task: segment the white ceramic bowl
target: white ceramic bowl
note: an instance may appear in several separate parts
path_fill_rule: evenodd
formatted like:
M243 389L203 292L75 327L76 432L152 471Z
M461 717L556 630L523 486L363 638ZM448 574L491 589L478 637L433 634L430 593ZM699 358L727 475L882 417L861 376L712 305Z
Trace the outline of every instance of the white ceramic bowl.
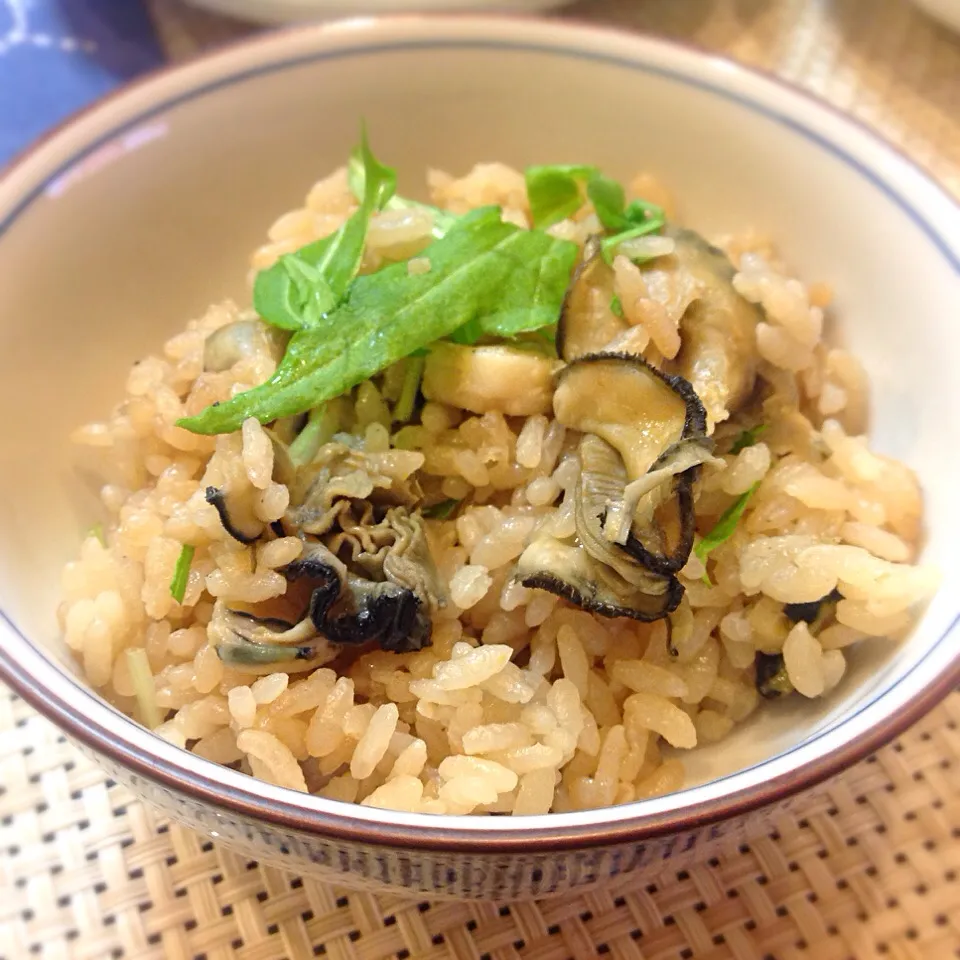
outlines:
M917 5L945 25L956 31L960 31L960 0L913 0Z
M136 84L82 115L22 157L0 183L0 404L8 413L0 476L0 673L118 778L174 816L267 858L349 882L384 882L418 893L513 897L557 892L672 858L692 858L722 837L763 830L770 810L863 756L925 711L959 680L957 494L960 325L960 212L920 170L853 122L779 83L704 53L626 34L534 21L477 18L361 20L260 37ZM211 302L228 294L244 298L247 257L277 213L296 205L313 179L343 161L364 116L382 157L398 164L405 191L421 181L427 164L461 172L477 160L598 163L617 177L641 167L657 172L677 191L686 220L706 232L756 227L779 237L785 257L805 277L832 281L843 336L864 361L873 379L874 443L917 469L925 487L929 539L924 558L942 567L945 585L904 644L869 643L855 649L845 683L826 702L769 706L722 745L695 753L688 763L694 786L672 796L603 810L528 818L449 818L395 814L284 791L176 749L115 712L79 681L54 624L59 568L75 551L94 498L72 466L66 436L75 425L101 415L121 394L124 370Z
M564 5L572 0L187 0L193 5L216 13L268 24L290 23L332 19L339 17L433 11L438 12L468 11L481 12L540 12Z

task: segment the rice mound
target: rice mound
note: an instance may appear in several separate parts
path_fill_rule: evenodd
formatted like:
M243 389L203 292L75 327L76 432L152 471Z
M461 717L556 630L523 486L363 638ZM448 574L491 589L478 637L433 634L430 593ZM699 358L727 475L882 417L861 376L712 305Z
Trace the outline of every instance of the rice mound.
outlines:
M694 553L680 574L686 591L669 640L666 624L597 617L545 592L511 583L512 568L534 530L548 525L557 536L572 536L577 438L548 415L475 414L436 402L425 403L418 423L395 428L391 419L401 382L391 370L332 404L337 429L357 436L390 476L412 476L449 499L471 501L456 519L428 521L431 546L452 601L434 620L432 645L416 653L352 652L320 668L309 662L237 668L217 655L217 605L281 603L288 584L279 569L301 555L296 536L245 546L228 536L203 491L228 479L233 496L265 524L283 517L291 499L287 488L273 479L273 447L254 419L235 434L208 438L177 427L174 422L268 379L278 359L266 345L222 372L203 371L204 342L213 331L249 315L230 302L217 305L129 372L125 400L108 421L78 429L75 439L98 455L105 479L101 498L109 518L102 538L91 532L63 575L62 629L92 686L126 714L139 713L128 649L143 648L154 680L160 737L209 759L292 789L376 807L439 814L533 814L606 806L669 793L684 785L682 751L720 740L757 709L756 654L781 654L792 687L805 698L825 695L844 677L846 648L868 637L900 637L913 621L912 606L937 588L936 573L911 565L921 534L922 499L910 469L869 449L866 441L867 379L856 359L821 338L829 290L790 278L766 239L751 236L718 240L738 268L734 287L767 314L756 335L761 375L773 388L763 406L764 432L757 442L705 469L695 509L701 534L743 493L760 484L733 536L714 552L711 583ZM638 338L668 357L677 353L679 318L689 300L682 275L654 290L627 258L617 258L615 287ZM252 260L255 270L339 227L356 206L343 169L312 188L303 208L281 216ZM428 181L436 204L457 213L494 202L514 224L529 226L523 174L489 163L458 179L432 171ZM377 213L369 233L363 270L416 254L430 237L431 217L417 209ZM784 604L814 601L840 588L832 622L817 631L784 615ZM550 232L583 243L599 224L587 205ZM169 587L182 545L197 546L181 604ZM740 429L704 395L718 445ZM670 207L670 198L647 176L632 187Z

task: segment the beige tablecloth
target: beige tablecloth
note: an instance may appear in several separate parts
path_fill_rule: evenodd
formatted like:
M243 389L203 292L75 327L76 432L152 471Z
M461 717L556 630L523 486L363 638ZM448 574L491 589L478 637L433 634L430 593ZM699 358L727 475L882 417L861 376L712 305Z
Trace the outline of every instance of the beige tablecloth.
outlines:
M130 957L259 960L321 956L351 960L463 960L579 960L606 954L617 960L826 960L960 957L960 695L955 695L897 743L842 776L821 798L780 819L775 834L690 870L647 879L621 878L612 889L563 900L498 907L487 904L427 903L349 892L266 868L158 819L67 745L58 731L13 697L0 690L0 959L15 960L37 956L84 958ZM888 136L960 194L960 42L902 0L584 0L561 14L691 41L777 73L855 115ZM176 0L152 0L153 12L171 60L248 32L248 27L191 11Z

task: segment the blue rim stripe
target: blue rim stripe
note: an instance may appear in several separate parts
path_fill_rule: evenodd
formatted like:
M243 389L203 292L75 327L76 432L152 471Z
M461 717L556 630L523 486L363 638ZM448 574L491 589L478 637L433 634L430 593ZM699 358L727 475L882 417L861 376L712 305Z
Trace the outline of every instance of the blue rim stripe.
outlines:
M789 116L739 94L717 87L706 81L690 77L677 70L642 63L630 58L567 46L504 40L402 40L370 45L360 44L333 51L323 51L261 65L215 80L164 101L123 122L87 145L61 164L46 180L35 187L0 221L0 239L19 217L56 181L80 161L119 136L166 111L220 89L237 85L252 79L313 63L412 50L492 50L541 54L600 63L663 78L682 85L700 90L756 113L792 131L830 154L855 171L897 206L940 252L956 274L960 277L960 256L946 238L885 180L849 153L816 131ZM865 703L784 752L710 781L719 783L763 766L820 740L829 733L855 719L885 697L893 687L913 674L922 665L922 658L900 678L886 686ZM944 632L930 648L930 652L938 649L960 624L959 610ZM33 643L1 609L0 618L29 645ZM67 679L83 693L95 698L94 691L67 674ZM938 185L908 158L905 162L938 189ZM864 134L883 140L865 128Z
M0 238L23 211L72 166L121 134L165 111L209 93L259 77L313 63L411 50L444 49L471 50L495 50L560 56L624 68L673 81L705 92L761 115L797 133L839 159L876 187L902 211L933 243L958 274L960 274L960 256L946 239L903 197L888 183L850 154L816 131L789 116L736 93L716 87L707 81L690 77L676 70L640 63L630 58L569 47L523 42L451 39L395 41L372 45L359 45L334 51L324 51L261 65L210 82L162 102L117 126L80 150L58 167L50 177L27 194L0 223Z

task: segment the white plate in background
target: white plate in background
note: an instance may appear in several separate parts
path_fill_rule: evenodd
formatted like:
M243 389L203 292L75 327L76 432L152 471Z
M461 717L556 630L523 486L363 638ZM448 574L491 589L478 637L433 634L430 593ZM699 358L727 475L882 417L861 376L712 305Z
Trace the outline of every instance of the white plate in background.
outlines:
M960 0L913 0L918 6L945 25L960 32Z
M274 24L377 14L421 12L460 11L487 12L541 12L564 5L572 0L188 0L192 5L214 12L242 19Z

